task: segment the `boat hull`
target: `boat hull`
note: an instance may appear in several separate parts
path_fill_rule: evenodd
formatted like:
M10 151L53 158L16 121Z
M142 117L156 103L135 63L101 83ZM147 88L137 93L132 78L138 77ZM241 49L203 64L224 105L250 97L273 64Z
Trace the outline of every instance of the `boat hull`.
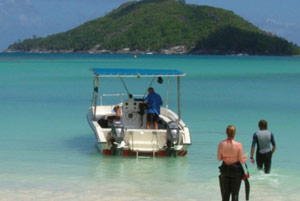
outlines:
M94 133L97 140L97 146L100 152L101 152L106 156L118 155L123 156L139 156L144 155L156 157L161 156L161 157L170 156L186 156L188 148L190 144L190 135L189 130L181 120L181 127L179 132L180 138L180 145L175 145L171 148L172 147L167 146L167 128L161 128L157 130L154 129L136 128L129 127L125 129L123 141L124 146L120 146L120 143L114 143L110 140L110 136L112 132L112 128L105 128L99 123L99 119L103 119L103 117L108 115L106 111L111 111L112 106L97 106L97 112L96 119L93 113L94 109L90 107L87 117L89 123ZM165 111L162 109L162 114L166 114L170 115L160 116L161 120L167 121L171 121L172 119L177 117L170 111Z
M187 149L185 150L179 150L174 153L169 152L171 151L165 150L160 150L153 152L143 152L135 151L128 149L122 149L114 151L111 149L99 148L104 156L122 156L127 157L132 156L136 157L137 156L144 156L161 157L176 156L183 157L187 155L188 151ZM103 145L99 144L100 147L103 147L101 146Z

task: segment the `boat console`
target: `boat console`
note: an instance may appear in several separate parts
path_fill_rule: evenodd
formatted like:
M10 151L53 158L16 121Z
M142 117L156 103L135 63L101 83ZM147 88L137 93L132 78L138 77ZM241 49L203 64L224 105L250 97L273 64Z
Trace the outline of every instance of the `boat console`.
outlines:
M145 105L143 99L137 99L129 98L129 99L123 102L122 111L122 121L126 128L139 129L145 129L146 127L146 119L147 109L143 106Z

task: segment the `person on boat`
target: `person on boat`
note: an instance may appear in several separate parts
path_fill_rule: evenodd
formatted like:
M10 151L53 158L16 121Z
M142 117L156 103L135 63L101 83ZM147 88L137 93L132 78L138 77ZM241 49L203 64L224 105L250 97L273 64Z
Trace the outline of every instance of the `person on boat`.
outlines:
M108 122L107 126L103 126L106 127L111 126L112 122L115 120L121 120L121 107L118 105L117 105L113 107L113 112L115 112L115 115L111 116L108 116L107 118L107 122Z
M248 154L243 155L243 148L242 144L234 140L235 135L236 133L236 129L233 125L229 125L226 130L227 139L219 143L218 150L217 159L219 161L223 160L222 164L219 168L221 173L220 178L220 184L222 196L222 201L229 201L231 194L231 201L238 201L240 188L242 179L244 175L242 164L246 162Z
M252 142L251 151L251 155L250 160L251 158L251 163L254 164L255 163L254 158L255 146L257 143L256 158L257 169L262 169L264 165L264 172L268 174L269 172L270 174L271 166L271 162L272 156L276 149L276 145L274 137L272 133L268 129L268 124L266 120L260 120L258 124L258 126L260 130L255 133L254 133ZM270 148L270 144L272 144L272 149Z
M154 90L151 86L149 89L148 87L148 95L145 99L145 104L146 102L148 106L147 113L147 121L146 128L149 129L151 128L151 124L153 125L154 129L158 129L158 123L160 112L160 107L163 103L160 95L154 92Z
M118 105L113 108L113 109L115 113L115 118L116 120L120 120L121 118L121 107Z

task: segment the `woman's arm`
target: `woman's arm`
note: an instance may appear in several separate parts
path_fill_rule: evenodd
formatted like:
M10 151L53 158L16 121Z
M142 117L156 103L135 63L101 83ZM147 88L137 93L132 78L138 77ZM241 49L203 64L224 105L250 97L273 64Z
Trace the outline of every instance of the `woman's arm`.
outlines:
M224 160L223 159L222 152L221 151L222 147L221 142L218 147L218 152L217 157L218 161Z
M238 158L240 163L242 164L246 162L247 160L247 156L244 157L243 152L243 147L241 143L240 144L240 145L238 153Z

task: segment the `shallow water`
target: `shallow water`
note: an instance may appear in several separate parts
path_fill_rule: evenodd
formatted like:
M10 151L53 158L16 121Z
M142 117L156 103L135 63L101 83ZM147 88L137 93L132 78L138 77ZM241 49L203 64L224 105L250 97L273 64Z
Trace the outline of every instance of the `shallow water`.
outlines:
M299 132L300 128L298 111L300 110L300 57L248 57L226 56L182 56L138 55L137 60L131 55L43 54L0 54L0 160L0 200L142 200L221 200L218 183L218 167L221 163L216 160L216 150L219 142L225 138L225 127L231 123L237 127L236 140L243 143L245 152L249 152L252 136L257 128L257 122L263 118L268 120L270 129L274 134L278 149L274 156L271 175L266 175L260 172L248 161L251 177L251 200L268 201L290 201L300 200L300 175L299 171L300 161L295 159L296 148L300 139ZM183 119L190 129L193 143L187 156L182 158L166 158L104 157L95 147L96 139L86 120L86 114L92 98L92 75L88 69L94 67L117 68L145 68L178 69L188 73L182 80L182 113ZM100 90L106 93L126 92L119 80L100 80ZM126 81L131 92L143 94L151 80L135 79ZM165 98L165 87L155 83L154 88ZM175 81L171 79L172 88L169 94L176 95ZM168 104L176 111L176 99L171 99ZM242 184L240 199L244 201L244 188ZM117 102L117 99L104 99L108 102Z

